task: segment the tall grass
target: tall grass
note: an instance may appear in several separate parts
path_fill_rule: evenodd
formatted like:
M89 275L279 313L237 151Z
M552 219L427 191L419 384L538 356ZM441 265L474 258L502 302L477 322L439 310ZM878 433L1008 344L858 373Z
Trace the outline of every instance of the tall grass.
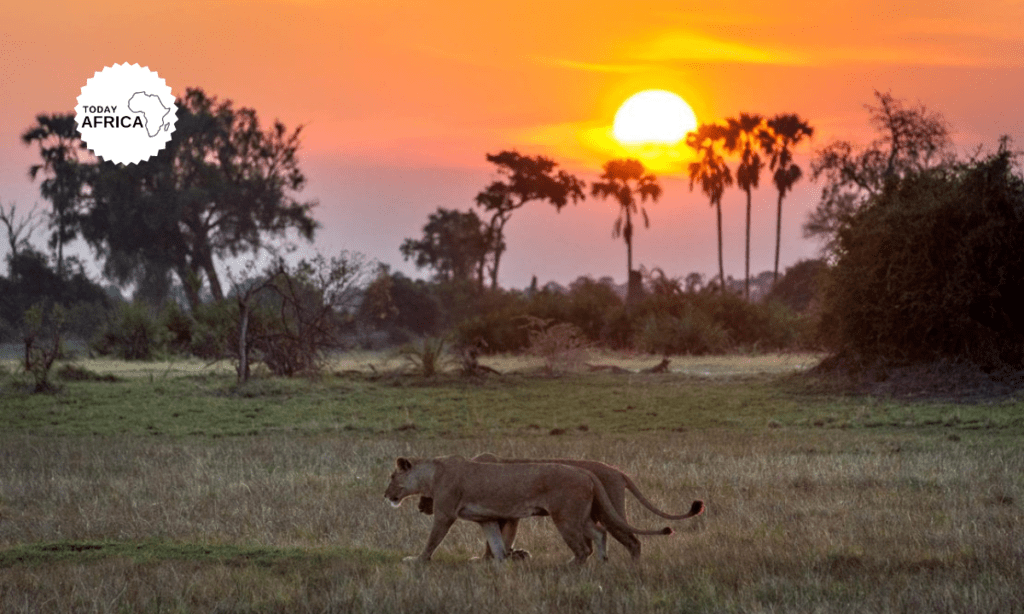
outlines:
M1024 466L1017 441L995 440L983 432L965 432L954 441L940 432L880 429L848 430L782 428L762 430L715 429L668 434L432 438L273 435L237 438L51 437L0 435L0 612L138 611L571 612L599 611L1010 612L1024 602L1024 544L1020 541ZM381 497L396 455L475 454L484 450L510 456L601 458L632 473L643 490L666 510L685 510L692 498L704 498L709 510L703 517L678 523L675 536L643 538L644 558L636 564L613 541L610 564L567 565L570 553L545 518L523 521L518 545L533 552L532 561L496 566L467 560L482 549L479 529L459 521L429 566L407 565L399 560L422 549L431 522L409 502L395 511ZM642 527L661 523L630 500L629 519Z

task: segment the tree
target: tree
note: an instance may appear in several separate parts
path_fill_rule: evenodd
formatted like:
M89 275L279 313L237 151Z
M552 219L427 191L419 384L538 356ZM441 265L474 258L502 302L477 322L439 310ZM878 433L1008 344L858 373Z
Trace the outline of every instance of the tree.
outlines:
M809 214L804 226L804 236L825 239L824 252L834 254L839 227L870 199L881 194L886 185L909 174L953 162L953 156L948 126L940 114L930 111L923 105L911 109L888 93L881 93L876 90L874 94L879 106L865 105L872 125L880 135L866 147L859 147L847 141L837 140L816 153L811 163L812 179L826 178L821 199L816 209Z
M291 376L318 370L323 351L339 344L339 336L344 326L353 321L356 309L374 266L360 253L344 251L329 259L319 254L292 267L279 257L261 274L242 281L232 279L233 292L237 305L237 340L225 344L238 359L237 380L240 385L248 380L253 349L274 374Z
M643 220L645 228L649 228L649 217L642 203L650 200L655 203L662 195L662 189L654 175L647 172L642 163L634 159L618 159L605 163L600 181L592 184L592 196L604 198L614 197L619 206L619 214L613 227L613 237L623 236L627 249L627 304L631 304L637 297L638 284L634 283L634 271L632 263L633 226L633 217L639 214Z
M781 241L782 203L786 194L802 176L802 168L793 162L792 149L806 137L812 137L814 130L810 125L796 114L779 114L767 121L768 131L764 133L763 148L770 157L770 169L774 171L773 182L778 191L776 245L773 278L773 283L778 281L779 261Z
M400 248L405 260L414 259L417 268L433 268L437 281L474 281L479 287L483 286L484 270L488 255L499 253L504 247L493 227L486 226L473 210L465 212L441 208L429 215L427 224L423 228L423 239L406 239Z
M733 176L722 155L722 149L726 134L726 128L717 124L702 124L695 130L686 135L686 144L697 152L698 160L688 165L688 173L690 180L690 191L699 182L702 191L709 199L710 205L716 209L717 219L718 253L720 288L724 292L727 286L724 272L721 201L725 188L733 184Z
M1024 295L1024 258L1019 247L1024 241L1024 179L1014 167L1014 156L1004 138L997 153L983 159L910 171L898 181L887 181L881 192L840 223L837 235L837 259L826 288L822 319L824 339L828 339L838 355L854 362L893 363L941 360L971 361L989 370L1024 367L1024 312L1020 308L1020 297Z
M8 258L9 262L17 259L19 252L25 249L30 249L30 242L31 236L40 223L37 215L38 211L35 206L25 215L18 218L16 204L11 203L9 210L0 203L0 223L3 223L7 230L7 240L10 251Z
M486 156L487 160L498 167L498 173L504 178L493 182L476 196L476 204L490 214L489 229L493 236L494 247L490 272L492 288L498 288L498 272L501 258L506 246L504 240L504 229L514 211L523 207L526 203L537 200L550 202L558 212L570 202L575 203L585 198L583 191L584 183L571 174L563 170L556 170L557 164L544 156L527 156L512 150Z
M736 185L746 193L746 238L744 298L750 300L750 243L752 196L752 188L758 188L760 173L764 165L759 153L766 127L764 118L757 114L741 113L739 119L729 118L725 141L725 150L740 154L740 161L736 171Z
M78 216L85 199L86 184L90 169L88 164L81 161L86 147L79 138L74 114L41 114L36 117L36 124L22 134L21 138L26 145L37 144L42 162L31 166L28 175L34 180L42 174L44 178L40 185L40 194L52 203L51 224L53 228L50 244L57 252L57 275L64 276L63 246L78 236Z
M264 130L254 109L234 106L231 100L221 101L198 88L189 88L179 102L175 138L154 158L143 164L120 166L106 162L97 164L92 184L92 202L82 219L83 236L105 259L106 272L121 281L137 280L152 269L176 272L194 309L199 300L198 290L204 276L216 301L225 296L215 266L215 258L257 251L271 237L282 237L290 230L311 241L318 224L311 216L315 201L300 202L296 197L306 183L298 161L301 127L289 131L279 120Z

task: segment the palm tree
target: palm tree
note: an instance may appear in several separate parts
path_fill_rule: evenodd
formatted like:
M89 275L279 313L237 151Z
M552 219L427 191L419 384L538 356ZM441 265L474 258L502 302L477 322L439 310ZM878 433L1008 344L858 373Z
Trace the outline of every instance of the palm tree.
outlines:
M696 151L699 157L698 161L691 162L688 167L691 191L698 182L702 191L709 199L711 206L716 208L717 218L718 253L720 288L724 292L726 287L724 271L721 202L725 188L733 184L732 172L725 163L721 148L726 136L726 127L716 124L701 124L697 129L687 134L686 139L687 145Z
M654 175L647 172L642 163L634 159L620 159L607 162L604 166L600 181L592 184L592 196L604 198L614 197L620 205L619 215L613 227L613 238L623 237L627 247L627 305L635 297L632 260L633 224L633 216L642 215L645 228L649 228L649 218L644 207L639 204L649 200L656 202L662 194L662 189Z
M736 185L746 193L746 241L745 264L745 298L749 301L750 273L749 269L750 259L750 245L752 189L758 187L760 173L764 165L757 150L762 142L765 129L765 119L757 114L741 113L739 119L729 118L726 142L726 149L731 152L740 154L740 161L736 174Z
M766 122L770 132L764 134L762 146L766 154L770 156L770 169L774 170L773 181L778 190L776 246L773 284L778 280L779 261L781 237L782 203L785 195L802 176L802 169L793 162L792 149L805 137L813 137L814 128L796 114L778 114Z

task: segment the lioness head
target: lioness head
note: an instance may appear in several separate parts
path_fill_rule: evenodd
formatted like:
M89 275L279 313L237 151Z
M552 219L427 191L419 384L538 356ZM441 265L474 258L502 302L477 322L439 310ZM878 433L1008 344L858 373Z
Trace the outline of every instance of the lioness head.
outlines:
M389 484L383 496L395 507L398 507L404 498L421 492L423 476L420 471L416 471L417 466L422 468L422 464L416 464L409 459L401 457L396 460L396 468L391 474Z

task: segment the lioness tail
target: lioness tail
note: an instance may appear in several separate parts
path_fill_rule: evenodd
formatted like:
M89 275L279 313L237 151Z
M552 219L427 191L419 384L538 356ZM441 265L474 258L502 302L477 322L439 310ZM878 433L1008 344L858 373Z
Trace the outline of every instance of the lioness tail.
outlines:
M624 473L622 473L627 488L637 499L642 505L654 513L664 518L672 520L680 520L689 518L702 514L705 508L702 500L696 500L692 503L689 513L677 515L667 513L659 509L648 499L643 494L629 476Z

